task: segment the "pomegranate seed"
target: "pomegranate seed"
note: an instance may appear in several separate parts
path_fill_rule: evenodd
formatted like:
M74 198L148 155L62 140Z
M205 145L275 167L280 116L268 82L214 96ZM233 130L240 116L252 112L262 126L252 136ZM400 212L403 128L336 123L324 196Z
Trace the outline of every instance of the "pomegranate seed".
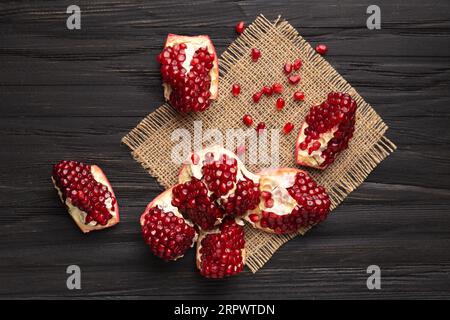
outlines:
M240 88L239 84L233 84L232 88L232 92L233 96L237 97L239 95L240 91L241 88Z
M293 75L288 78L289 83L293 85L297 84L300 80L301 79L299 75Z
M268 86L264 86L262 89L262 92L267 96L271 96L273 94L273 90L272 88Z
M258 92L254 94L253 97L252 96L254 102L257 103L258 103L261 98L263 93L262 92Z
M272 199L267 199L269 200L266 200L264 205L266 206L264 207L271 208L272 208L274 204L274 200Z
M295 93L294 91L293 99L296 101L303 101L304 99L304 93L300 91L296 91Z
M284 99L280 97L280 99L279 97L276 101L276 109L280 111L281 110L283 109L285 105L285 101Z
M318 44L315 49L317 53L319 53L321 55L325 55L327 53L328 49L326 45L324 44Z
M192 153L191 158L192 164L197 165L199 162L200 158L198 154L196 153Z
M261 197L265 200L271 199L272 198L272 194L268 191L262 191L261 193Z
M250 220L254 223L258 222L259 220L259 216L256 214L250 214L249 217Z
M260 122L260 124L259 122L256 128L257 133L259 134L263 132L263 131L266 127L265 123L264 122Z
M292 72L292 64L288 62L286 62L284 66L284 73L288 75L289 74Z
M251 53L251 57L254 62L258 61L258 59L259 59L261 55L261 51L259 49L253 48L252 47Z
M282 84L278 83L274 83L272 87L273 92L279 94L283 92L283 88Z
M245 28L245 25L243 21L241 21L237 23L235 27L236 33L238 34L242 34Z
M298 70L300 69L302 65L302 61L300 59L296 59L293 64L293 68L294 70Z
M287 122L284 126L283 128L283 132L286 134L288 134L293 130L294 126L291 122Z
M243 116L243 121L245 125L250 126L253 124L253 120L251 116L247 114Z

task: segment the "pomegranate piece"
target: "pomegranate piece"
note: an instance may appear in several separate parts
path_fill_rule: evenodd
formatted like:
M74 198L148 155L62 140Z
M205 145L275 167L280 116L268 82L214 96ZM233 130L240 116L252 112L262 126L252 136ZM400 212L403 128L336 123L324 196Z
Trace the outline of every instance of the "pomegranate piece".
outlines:
M256 128L256 130L258 134L262 133L265 128L266 128L266 124L264 122L260 122L260 124L259 122Z
M263 94L262 90L261 92L258 92L253 95L252 98L255 103L258 103L260 100Z
M197 234L191 222L183 218L180 212L175 208L169 208L172 195L172 188L164 192L152 201L141 216L140 221L143 236L145 241L155 255L166 261L171 261L176 260L183 256L188 249L193 246L197 238Z
M249 115L247 114L243 116L243 121L245 125L250 126L253 124L253 118Z
M279 111L283 109L285 105L285 101L284 99L280 97L280 99L279 97L276 101L276 109Z
M288 82L292 85L293 85L297 84L300 80L301 79L300 75L293 75L289 77L288 78Z
M158 59L161 65L160 69L163 81L164 93L165 99L170 102L173 107L182 112L203 111L207 109L210 105L212 100L216 99L218 95L218 78L219 74L217 53L209 37L204 35L198 36L182 36L169 33L163 51L159 54Z
M315 51L321 55L325 55L327 53L328 49L328 47L324 44L318 44L315 49Z
M283 88L282 84L278 83L274 83L272 86L272 89L274 93L279 94L283 92Z
M108 180L101 169L98 166L85 164L81 162L63 160L53 166L52 182L61 200L66 206L70 215L81 230L85 233L92 231L111 227L119 222L119 210L117 201L112 188Z
M283 69L285 74L288 75L291 73L293 68L292 69L292 64L288 62L287 61L284 65Z
M355 115L357 107L357 103L347 93L337 92L330 92L327 98L321 105L312 107L300 129L296 144L296 159L298 164L315 168L322 169L333 163L337 155L348 147L349 140L353 137L355 122Z
M303 101L304 99L304 93L300 91L296 91L295 93L294 91L293 98L296 101Z
M302 61L300 59L296 59L293 64L292 66L295 71L296 69L296 71L300 69L302 65Z
M201 275L208 278L222 278L235 275L242 271L245 263L245 247L244 230L242 226L237 223L234 219L226 219L217 229L209 233L202 233L199 237L197 243L197 248L196 263Z
M224 215L223 210L217 206L215 202L209 197L207 187L204 182L193 177L191 180L177 185L173 187L172 191L171 204L196 224L200 226L201 229L206 230L211 230L218 224L219 224Z
M265 231L280 234L284 234L297 232L300 228L308 228L317 224L326 219L331 203L329 197L323 187L317 185L307 173L301 170L285 168L279 169L272 169L261 173L259 182L261 194L261 201L257 209L250 211L246 218L254 227L261 229Z
M251 51L251 57L254 62L257 62L258 60L261 56L261 52L260 50L256 48L252 48Z
M242 34L245 28L245 24L244 21L241 21L236 24L235 29L237 34Z
M239 94L241 89L239 85L240 84L233 84L232 88L232 92L233 96L237 97Z
M284 125L283 130L284 134L288 134L293 130L294 126L295 125L290 122L288 122Z

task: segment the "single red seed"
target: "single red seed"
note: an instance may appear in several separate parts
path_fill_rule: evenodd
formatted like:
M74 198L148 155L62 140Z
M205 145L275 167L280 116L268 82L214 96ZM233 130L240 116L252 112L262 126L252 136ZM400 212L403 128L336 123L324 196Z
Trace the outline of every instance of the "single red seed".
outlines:
M258 222L259 220L259 216L256 214L250 214L249 217L250 220L254 223Z
M192 153L191 158L192 164L197 165L199 162L200 158L198 154L196 153Z
M273 94L273 90L272 88L268 86L264 86L262 89L263 94L265 94L267 96L271 96Z
M238 34L242 34L245 28L245 25L243 21L241 21L237 23L235 27L236 33Z
M253 124L253 120L251 116L247 114L243 116L243 121L245 125L250 126Z
M273 92L279 94L283 92L283 88L282 84L278 83L274 83L272 87Z
M304 93L300 91L296 91L295 93L294 91L293 98L296 101L303 101L304 99Z
M293 68L294 70L298 70L300 69L302 65L302 61L300 59L296 59L293 64Z
M288 75L289 74L292 72L292 64L288 62L287 61L284 65L284 73Z
M265 123L264 122L260 122L260 124L259 122L256 128L256 130L258 134L262 133L262 132L266 127Z
M328 49L328 47L324 44L318 44L315 49L317 53L319 53L321 55L325 55L327 53Z
M287 122L284 126L283 128L283 132L286 134L288 134L293 130L294 126L291 122Z
M239 95L240 91L241 88L240 88L239 84L233 84L232 88L232 92L233 96L237 97Z
M261 52L260 50L256 48L252 48L251 52L251 56L252 60L256 62L261 56Z
M281 110L283 109L285 105L285 101L284 99L280 97L280 99L279 97L276 101L276 108L277 110Z
M299 75L293 75L288 78L289 83L293 85L297 84L300 80L301 79Z
M263 93L262 92L258 92L254 94L253 97L252 96L254 102L257 103L258 103L261 98Z
M271 199L272 197L272 196L271 192L267 191L262 191L261 193L261 197L265 200Z

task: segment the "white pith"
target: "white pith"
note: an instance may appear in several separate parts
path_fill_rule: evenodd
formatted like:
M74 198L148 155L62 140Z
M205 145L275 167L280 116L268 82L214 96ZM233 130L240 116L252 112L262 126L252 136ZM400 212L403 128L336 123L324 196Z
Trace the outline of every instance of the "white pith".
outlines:
M72 218L80 228L85 233L95 230L103 229L112 226L118 222L118 208L117 201L113 211L112 199L108 199L109 201L105 203L109 212L112 216L109 220L106 225L99 225L96 221L92 221L86 224L86 217L88 214L77 207L73 205L69 197L64 200L63 193L57 185L53 177L50 177L62 203L66 205L68 211ZM91 173L94 179L98 182L106 186L113 197L114 193L106 177L98 166L92 164L91 169Z
M322 156L322 152L327 149L328 143L334 136L334 133L338 130L338 126L336 126L329 131L319 134L319 139L311 141L305 150L302 150L299 145L306 139L305 130L308 126L308 125L305 121L300 129L300 133L297 142L297 162L313 167L317 167L321 165L325 160ZM319 149L309 154L308 149L315 141L319 141L321 145Z
M210 54L214 54L215 58L213 63L213 67L210 71L209 74L211 78L211 84L210 88L211 98L212 99L217 96L218 86L218 59L213 45L209 37L203 36L186 36L174 35L170 34L166 41L165 47L168 47L183 43L186 43L185 56L186 57L182 65L186 71L186 75L191 70L192 66L190 65L194 54L200 48L206 47ZM169 84L163 83L164 93L165 100L169 100L172 89Z

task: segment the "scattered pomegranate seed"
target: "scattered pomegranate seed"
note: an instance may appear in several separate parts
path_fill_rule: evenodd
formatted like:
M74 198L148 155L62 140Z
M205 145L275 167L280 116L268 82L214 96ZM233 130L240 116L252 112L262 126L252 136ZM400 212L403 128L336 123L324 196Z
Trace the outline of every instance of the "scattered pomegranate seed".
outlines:
M245 28L245 25L243 21L241 21L237 23L235 27L236 33L238 34L242 34Z
M273 92L279 94L283 92L283 88L282 84L278 83L274 83L272 87Z
M272 88L268 86L264 86L262 89L262 92L267 96L271 96L273 94L273 90Z
M263 131L266 127L265 123L264 122L260 122L260 124L259 122L256 128L258 134L262 133Z
M258 103L262 96L263 92L258 92L254 94L253 97L252 96L254 102L257 103Z
M197 165L199 162L200 158L198 154L196 153L192 153L191 158L192 164Z
M289 83L293 85L297 84L300 80L301 79L299 75L293 75L288 78Z
M284 126L283 128L283 132L286 134L288 134L293 130L294 126L291 122L287 122Z
M293 64L293 68L294 70L298 70L300 69L302 65L302 61L300 59L296 59Z
M319 53L321 55L325 55L327 53L328 49L328 47L324 44L318 44L315 49L317 53Z
M276 109L280 111L281 110L283 109L285 105L285 101L284 99L280 97L280 99L279 97L276 101Z
M286 62L284 66L284 73L288 75L289 74L292 72L292 64L288 62Z
M251 57L254 62L258 61L258 59L259 59L261 55L261 51L260 50L256 48L252 48L251 53Z
M296 101L303 101L304 99L304 93L300 91L296 91L295 93L294 91L293 98Z
M238 96L240 92L240 88L239 84L233 84L232 88L232 92L233 96L237 97Z
M243 121L245 125L250 126L253 124L253 120L251 116L247 114L243 116Z
M259 216L256 214L250 214L249 217L250 220L254 223L258 222L259 220Z

